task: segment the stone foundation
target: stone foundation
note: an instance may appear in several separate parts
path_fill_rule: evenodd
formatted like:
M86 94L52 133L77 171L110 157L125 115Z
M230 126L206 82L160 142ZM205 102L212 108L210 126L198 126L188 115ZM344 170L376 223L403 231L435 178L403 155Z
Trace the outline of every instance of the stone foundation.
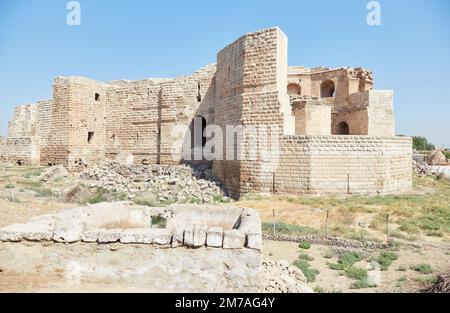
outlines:
M0 267L3 271L32 272L37 268L44 273L62 272L69 283L78 283L84 280L93 281L107 279L120 281L134 287L145 287L156 291L187 292L259 292L261 287L261 254L262 240L259 216L254 210L235 207L221 207L188 205L163 208L153 208L134 206L127 202L119 202L94 205L82 208L71 209L55 215L45 215L32 219L29 223L11 225L0 230ZM165 228L152 228L150 221L156 218L166 220Z

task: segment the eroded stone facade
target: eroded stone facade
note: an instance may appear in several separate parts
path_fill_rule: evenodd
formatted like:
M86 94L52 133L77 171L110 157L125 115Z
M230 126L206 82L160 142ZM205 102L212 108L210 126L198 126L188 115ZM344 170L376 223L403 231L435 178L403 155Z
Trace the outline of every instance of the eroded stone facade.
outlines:
M0 149L2 160L43 165L60 164L76 171L106 159L138 164L176 164L187 161L186 155L203 148L205 139L201 133L207 125L218 125L223 131L223 154L212 161L213 174L222 181L232 196L238 197L246 192L265 192L307 194L381 194L408 191L411 187L411 139L407 137L396 137L393 107L393 92L373 90L373 74L364 68L320 68L288 67L287 56L287 38L279 28L273 28L244 35L218 53L216 65L210 65L191 75L172 79L151 79L136 81L116 81L105 83L79 77L60 77L55 79L52 99L35 104L18 107L9 128L9 139L3 139ZM239 130L230 138L225 136L227 126L258 129L263 136L252 136ZM262 155L248 153L254 147L265 151ZM191 134L191 130L200 130L200 136Z

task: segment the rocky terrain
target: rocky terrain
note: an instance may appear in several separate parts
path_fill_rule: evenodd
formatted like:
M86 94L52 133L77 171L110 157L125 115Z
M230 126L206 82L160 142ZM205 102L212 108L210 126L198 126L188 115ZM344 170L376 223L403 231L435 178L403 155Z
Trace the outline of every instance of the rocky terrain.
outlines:
M262 264L263 285L262 287L264 292L273 293L313 293L312 289L306 285L306 278L300 269L294 266L289 264L289 262L284 260L280 261L270 260L264 260Z
M208 203L221 202L229 200L221 188L221 184L212 177L211 170L205 167L198 167L194 169L184 165L128 165L115 162L104 162L79 174L80 183L91 190L97 189L101 189L113 194L123 195L129 199L135 199L147 202L164 203ZM52 172L62 176L61 171L52 167L41 176L41 180L50 179ZM69 196L77 191L70 187L65 193Z

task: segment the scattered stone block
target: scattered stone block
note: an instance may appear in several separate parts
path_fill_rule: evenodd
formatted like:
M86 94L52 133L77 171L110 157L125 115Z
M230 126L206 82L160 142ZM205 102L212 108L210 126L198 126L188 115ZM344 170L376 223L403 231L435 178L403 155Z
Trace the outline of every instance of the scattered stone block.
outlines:
M176 229L173 234L172 238L171 245L172 248L176 248L181 246L183 245L184 235L184 230L182 229Z

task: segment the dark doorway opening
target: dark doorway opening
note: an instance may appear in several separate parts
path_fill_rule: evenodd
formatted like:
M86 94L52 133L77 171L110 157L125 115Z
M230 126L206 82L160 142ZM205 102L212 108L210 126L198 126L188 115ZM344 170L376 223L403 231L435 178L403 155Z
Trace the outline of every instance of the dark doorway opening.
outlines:
M338 129L338 134L341 135L349 135L349 125L345 122L341 122L340 124L339 122Z

